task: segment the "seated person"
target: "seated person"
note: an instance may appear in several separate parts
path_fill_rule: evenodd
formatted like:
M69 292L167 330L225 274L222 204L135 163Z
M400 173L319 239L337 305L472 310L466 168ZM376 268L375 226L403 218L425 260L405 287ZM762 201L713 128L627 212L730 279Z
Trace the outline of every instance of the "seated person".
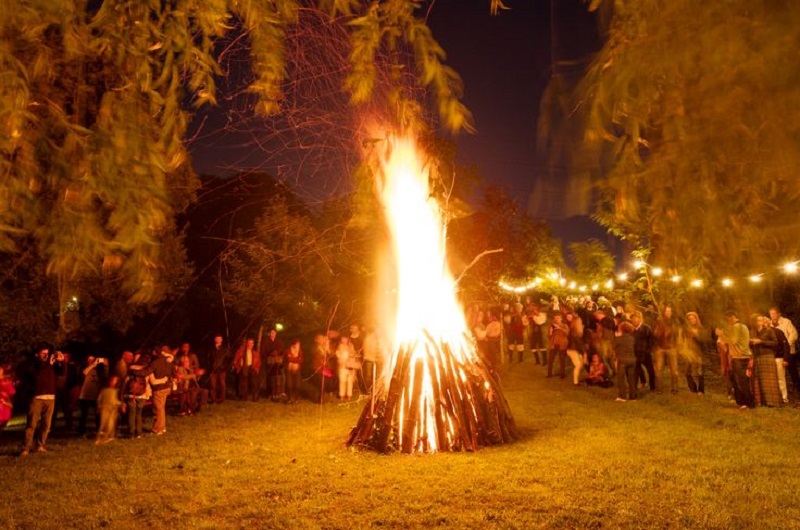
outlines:
M189 356L183 356L180 363L176 368L177 390L179 392L180 406L180 415L190 415L200 410L202 403L207 402L208 396L207 390L199 386L198 379L203 373L203 369L193 369L191 365L191 360Z
M585 380L588 385L595 386L599 386L603 388L609 388L612 384L608 377L607 370L604 363L601 360L599 354L593 354L591 362L589 366L589 373Z

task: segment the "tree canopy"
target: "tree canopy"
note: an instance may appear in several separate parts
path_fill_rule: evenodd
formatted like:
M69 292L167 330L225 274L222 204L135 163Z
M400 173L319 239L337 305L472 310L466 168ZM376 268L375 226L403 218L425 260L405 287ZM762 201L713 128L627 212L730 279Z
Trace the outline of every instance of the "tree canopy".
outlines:
M190 169L185 139L192 108L215 102L219 69L217 41L232 31L244 35L254 79L249 89L259 97L255 110L265 114L281 112L281 92L285 77L284 36L287 27L297 22L300 9L325 10L333 23L348 25L351 37L351 70L344 87L356 102L366 101L374 84L376 55L399 56L398 51L408 49L416 61L419 85L433 89L443 123L454 130L469 126L469 113L460 102L461 88L458 76L442 63L445 55L416 11L417 3L410 0L388 0L363 4L349 0L322 0L308 4L293 1L179 0L170 2L133 0L71 1L64 2L8 0L0 8L0 172L3 176L0 205L0 251L15 251L19 237L33 237L52 274L65 279L112 268L125 280L123 287L135 303L160 298L165 288L159 257L163 233L174 230L173 218L189 201L198 182ZM393 100L400 108L403 94L396 93Z
M594 0L589 7L602 11L606 40L576 90L562 101L570 116L561 126L550 123L551 130L579 135L572 161L572 175L593 174L601 199L595 217L612 232L640 247L652 248L652 259L686 274L690 269L700 275L749 274L763 267L780 266L776 260L795 257L800 248L796 210L800 187L796 172L800 164L800 122L789 112L800 104L800 5L786 0L735 0L727 2L695 2L688 0Z

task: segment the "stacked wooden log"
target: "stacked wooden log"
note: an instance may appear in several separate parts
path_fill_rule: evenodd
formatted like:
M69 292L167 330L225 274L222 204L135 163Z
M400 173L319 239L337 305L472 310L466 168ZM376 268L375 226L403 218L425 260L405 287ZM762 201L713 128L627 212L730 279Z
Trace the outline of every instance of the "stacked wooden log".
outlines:
M501 389L497 375L476 353L474 341L466 337L457 345L443 343L426 334L419 342L402 346L397 353L388 389L381 382L374 395L375 403L368 401L347 441L347 445L375 450L382 453L400 451L404 453L446 451L474 451L482 447L512 442L518 435L510 409Z

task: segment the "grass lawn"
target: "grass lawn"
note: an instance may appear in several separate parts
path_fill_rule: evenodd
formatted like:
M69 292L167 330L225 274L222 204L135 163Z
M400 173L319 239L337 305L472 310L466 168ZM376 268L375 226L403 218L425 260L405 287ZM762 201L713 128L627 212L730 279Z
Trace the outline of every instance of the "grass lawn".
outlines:
M639 402L615 403L616 389L573 389L569 381L544 378L544 369L527 364L511 366L503 384L523 438L511 445L483 450L477 453L387 456L348 450L343 443L362 406L328 404L321 408L310 403L287 406L264 401L257 403L228 402L194 417L168 419L168 434L95 446L91 440L52 438L48 454L32 454L24 460L14 456L20 432L0 433L0 473L3 477L0 528L370 528L709 528L732 529L800 528L800 410L793 408L738 411L717 389L700 399L683 389L677 396L645 394Z

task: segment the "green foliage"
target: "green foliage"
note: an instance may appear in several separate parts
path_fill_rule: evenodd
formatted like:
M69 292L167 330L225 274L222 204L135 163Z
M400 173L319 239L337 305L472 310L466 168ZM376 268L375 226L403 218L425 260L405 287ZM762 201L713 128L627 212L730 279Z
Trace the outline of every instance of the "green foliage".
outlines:
M596 218L613 233L632 241L637 246L652 246L654 260L683 274L691 268L703 275L749 274L778 264L774 260L793 257L800 249L796 208L800 186L794 170L800 163L800 122L787 117L786 110L800 106L800 85L795 62L800 40L800 6L793 2L754 0L700 3L684 0L606 1L594 1L591 7L609 14L605 45L592 62L574 97L564 103L583 124L579 137L571 137L577 151L573 157L573 176L586 171L589 159L602 170L597 183L601 198Z
M285 51L287 28L297 23L301 3L294 0L176 0L172 1L108 0L101 2L54 2L50 0L6 0L0 9L0 252L19 253L21 240L30 237L59 288L113 272L116 292L126 293L133 304L151 304L162 300L175 285L167 273L165 241L177 239L174 217L185 209L199 183L191 169L185 139L192 108L216 102L216 79L221 73L216 43L232 32L243 32L248 45L254 79L248 89L257 95L256 111L263 114L279 113L287 74ZM401 43L413 48L421 87L432 87L443 121L453 130L468 127L469 113L460 102L461 88L457 75L443 64L444 54L423 22L414 15L418 3L411 0L389 0L364 4L350 0L321 0L301 8L320 9L338 18L331 23L351 22L353 69L345 86L357 101L365 101L373 91L376 53L400 51ZM393 91L399 114L420 115L419 105L398 90Z
M374 0L368 3L365 11L349 23L352 28L350 60L352 69L345 82L345 88L350 92L353 103L361 103L367 100L373 92L377 76L376 59L379 54L386 54L390 58L394 79L398 84L406 66L399 60L406 46L413 50L418 84L433 91L442 123L451 131L472 130L471 114L460 100L463 92L463 86L459 76L454 70L444 64L445 53L421 18L415 16L415 12L420 6L415 0ZM391 97L398 108L399 123L403 127L414 123L417 128L421 128L418 108L409 117L405 111L416 106L408 95L395 91Z
M338 286L334 284L336 249L329 239L315 228L309 213L297 205L291 205L286 196L276 195L271 199L252 230L239 235L230 256L226 260L230 270L228 285L235 310L249 319L250 328L257 328L263 321L271 324L279 322L291 327L292 331L301 333L325 327L330 309L336 304Z
M486 255L468 269L461 281L460 286L468 300L492 300L498 295L497 284L501 279L512 284L526 282L545 271L565 268L560 242L553 238L548 224L543 220L530 218L507 193L506 189L491 185L485 189L481 207L470 216L452 221L448 232L450 257L456 276L478 256L485 251L503 249L502 252Z
M604 244L595 239L591 239L585 242L580 242L570 243L568 247L576 268L576 273L583 283L588 285L605 283L608 279L612 277L615 269L615 262L614 257L607 249Z

